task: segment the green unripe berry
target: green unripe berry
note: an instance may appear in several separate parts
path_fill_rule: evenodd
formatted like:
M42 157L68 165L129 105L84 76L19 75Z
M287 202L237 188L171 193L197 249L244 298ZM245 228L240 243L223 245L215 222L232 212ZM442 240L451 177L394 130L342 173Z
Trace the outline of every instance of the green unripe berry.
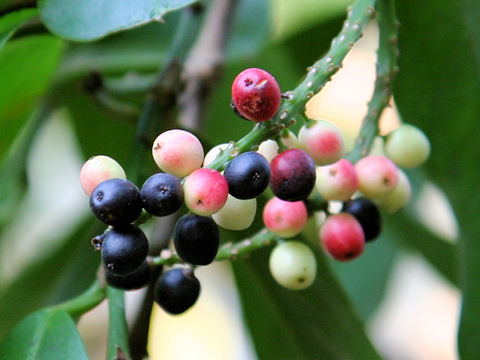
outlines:
M270 254L269 263L270 272L277 282L284 287L293 290L301 290L309 287L315 279L316 275L316 269L317 265L315 257L311 249L303 243L295 241L289 241L277 245Z
M385 144L385 151L387 156L391 159L399 166L405 168L411 168L416 167L424 163L429 157L431 148L429 140L423 132L418 128L412 125L407 124L403 124L388 134Z
M257 203L255 198L251 199L241 200L236 198L231 195L228 195L227 201L220 211L212 215L213 220L220 226L225 229L237 231L247 229L253 222L256 212Z

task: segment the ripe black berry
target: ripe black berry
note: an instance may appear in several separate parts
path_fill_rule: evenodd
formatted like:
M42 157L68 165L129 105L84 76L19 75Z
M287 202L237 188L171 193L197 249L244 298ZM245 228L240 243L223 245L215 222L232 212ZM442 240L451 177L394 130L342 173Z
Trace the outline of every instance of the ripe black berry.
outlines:
M183 261L196 265L205 265L209 264L214 260L218 250L220 237L218 227L214 221L209 217L194 215L185 215L178 220L175 227L174 234L174 245L178 255Z
M91 195L90 200L90 207L95 216L104 223L115 226L128 224L134 221L140 214L142 210L142 206L139 189L134 184L127 180L115 178L112 178L103 182L96 186Z
M344 202L343 207L343 211L348 213L352 215L357 219L361 226L364 232L366 241L371 241L375 239L380 234L382 225L382 221L381 216L378 209L374 203L366 198L362 197L354 199Z
M183 203L183 188L179 178L169 173L157 173L148 178L143 185L140 193L144 209L153 215L158 216L164 216L172 214L180 208Z
M268 162L263 155L253 151L250 151L239 155L227 164L225 168L224 175L228 183L229 189L229 193L233 196L239 199L250 199L259 196L268 186L270 179L270 167Z
M162 274L158 281L155 291L155 301L167 312L171 314L179 314L184 312L194 305L200 293L200 283L191 269L174 268Z
M130 224L119 228L115 228L109 231L104 237L102 245L101 254L105 267L110 271L117 274L126 274L136 270L145 261L148 251L148 241L142 230L136 226Z
M139 289L147 285L151 278L151 272L147 262L145 260L140 266L140 267L130 273L122 275L114 273L105 268L105 273L106 281L109 285L120 289L127 290L134 290Z
M279 198L286 201L296 201L306 199L311 192L315 184L316 176L315 164L312 158L305 152L299 149L290 149L279 154L273 158L270 164L271 171L270 186L274 194Z

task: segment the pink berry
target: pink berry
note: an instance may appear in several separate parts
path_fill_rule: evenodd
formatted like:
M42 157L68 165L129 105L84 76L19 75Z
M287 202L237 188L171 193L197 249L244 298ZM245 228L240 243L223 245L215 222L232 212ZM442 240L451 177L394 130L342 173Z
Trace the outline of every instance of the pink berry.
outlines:
M398 170L395 164L389 158L382 156L371 155L363 158L355 165L355 167L358 179L358 189L368 198L374 199L384 196L394 189L398 182Z
M298 136L298 140L302 147L314 160L317 165L327 165L337 162L343 156L344 150L344 144L342 134L336 125L324 120L317 120L314 125L308 127L304 126L300 129Z
M263 210L263 220L267 229L280 236L286 238L292 237L300 233L305 226L308 216L306 207L303 201L299 201L291 202L282 200L276 197L274 197L268 201Z
M257 122L264 122L274 117L280 107L281 99L281 93L279 85L273 76L264 70L256 68L250 68L241 72L234 80L232 86L232 102L239 114L249 120Z
M347 213L342 213L334 215L330 215L325 222L320 230L320 237L322 244L327 252L334 258L341 261L349 261L359 256L363 251L365 243L365 238L363 230L359 222L351 215Z
M102 155L91 157L91 158L84 163L80 172L80 181L83 189L87 196L90 196L97 185L106 180L114 178L126 179L126 174L120 164L110 157Z
M204 157L204 153L202 145L196 136L184 130L176 129L163 132L154 140L152 151L153 159L161 170L168 172L178 177L182 177L201 167Z
M187 207L196 214L206 216L214 214L222 208L226 202L228 197L228 183L221 173L216 170L208 168L201 168L192 172L186 179L184 186L184 200Z
M358 187L358 181L354 165L349 161L344 158L333 164L318 167L316 173L317 174L316 187L322 197L326 200L346 201L355 193Z

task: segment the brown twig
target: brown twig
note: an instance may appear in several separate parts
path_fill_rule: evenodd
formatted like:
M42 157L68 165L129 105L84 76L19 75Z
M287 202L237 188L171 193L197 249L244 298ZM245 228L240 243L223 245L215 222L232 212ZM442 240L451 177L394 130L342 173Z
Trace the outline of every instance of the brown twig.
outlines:
M222 71L225 58L225 52L228 35L231 28L233 14L238 2L237 0L213 0L206 18L205 23L193 49L185 65L183 76L186 82L186 87L180 99L180 104L179 123L182 127L196 131L200 130L202 126L205 114L205 110L212 91L220 78Z

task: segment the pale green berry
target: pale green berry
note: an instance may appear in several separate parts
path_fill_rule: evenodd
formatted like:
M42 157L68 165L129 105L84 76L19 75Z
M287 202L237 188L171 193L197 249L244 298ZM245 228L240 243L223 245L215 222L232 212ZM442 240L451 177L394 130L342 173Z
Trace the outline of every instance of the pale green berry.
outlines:
M215 146L208 151L204 158L203 163L203 167L208 167L209 164L215 160L217 156L219 156L222 151L226 149L229 145L228 143L224 143Z
M257 152L264 156L267 160L269 163L278 153L279 147L276 141L270 139L264 141L260 144L258 149Z
M103 155L99 155L92 157L84 163L80 172L80 181L83 189L87 196L90 196L96 186L102 182L113 178L126 179L126 174L120 164L110 157Z
M295 241L289 241L277 245L270 254L269 263L270 272L277 282L284 287L293 290L301 290L310 286L316 278L316 269L317 265L315 257L311 249L303 243Z
M407 205L411 197L411 187L410 182L406 174L398 168L398 183L395 188L391 192L380 198L376 201L379 207L384 211L388 213L392 213L397 211Z
M431 148L430 143L426 135L418 128L409 124L403 124L388 134L385 144L385 151L388 157L394 161L399 166L405 168L411 168L416 167L424 163L429 157Z
M253 221L256 213L256 198L244 200L238 199L229 194L226 202L220 211L212 215L213 220L220 226L225 229L238 231L249 228Z
M299 143L297 138L295 134L290 131L289 131L284 134L283 132L281 135L280 140L282 141L283 145L290 149L297 148L299 147Z

